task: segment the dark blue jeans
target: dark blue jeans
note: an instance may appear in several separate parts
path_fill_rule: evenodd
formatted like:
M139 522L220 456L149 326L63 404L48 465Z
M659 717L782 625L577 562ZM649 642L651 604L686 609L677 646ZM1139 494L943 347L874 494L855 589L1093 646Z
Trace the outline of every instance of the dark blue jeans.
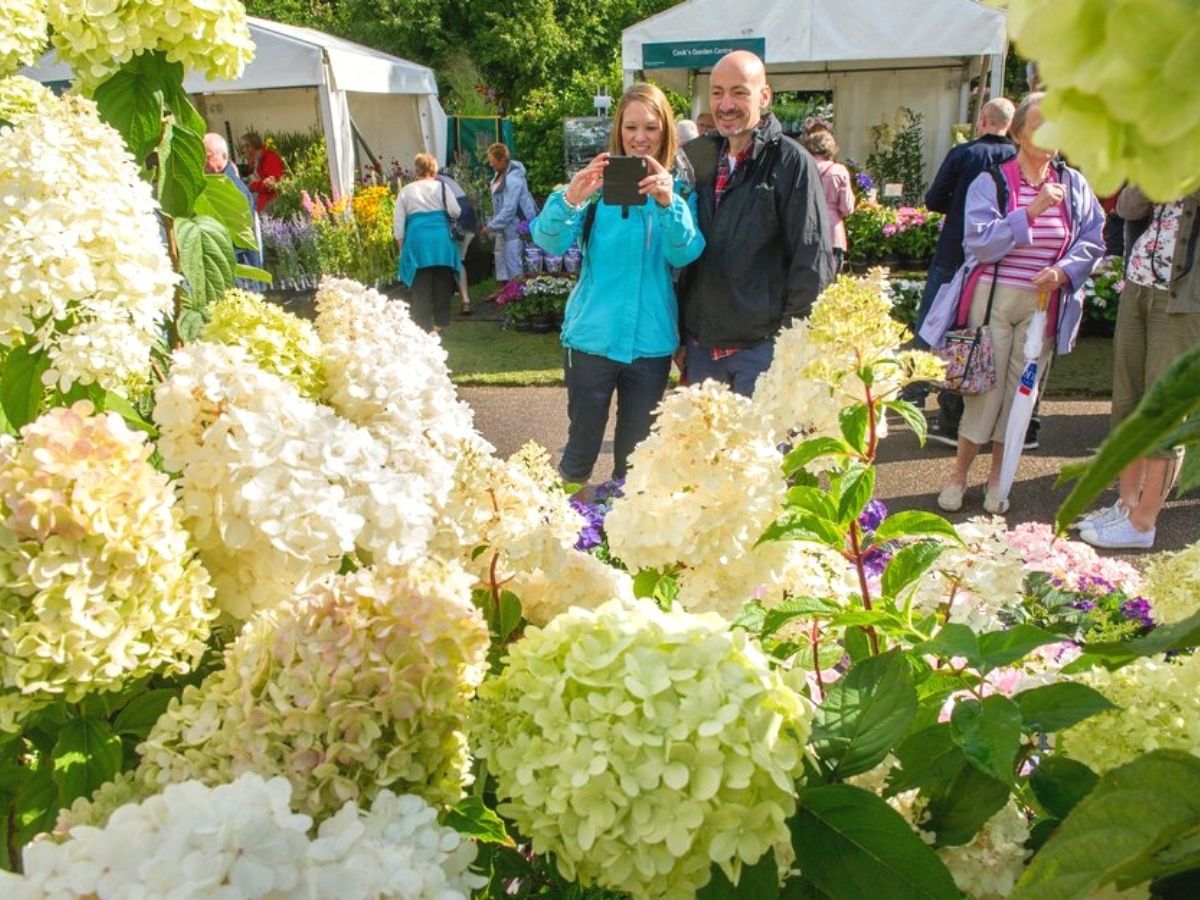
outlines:
M688 384L697 384L710 379L728 385L735 393L751 398L758 377L769 368L773 358L774 343L766 340L752 346L738 350L737 354L713 361L710 348L700 347L690 336L687 340L687 359L686 364Z
M602 444L614 390L617 397L617 419L614 440L614 479L625 477L629 457L636 445L649 434L655 408L661 400L667 384L671 362L671 357L644 357L625 363L567 348L564 352L564 371L568 397L569 430L567 443L559 467L560 474L568 481L581 483L589 481Z

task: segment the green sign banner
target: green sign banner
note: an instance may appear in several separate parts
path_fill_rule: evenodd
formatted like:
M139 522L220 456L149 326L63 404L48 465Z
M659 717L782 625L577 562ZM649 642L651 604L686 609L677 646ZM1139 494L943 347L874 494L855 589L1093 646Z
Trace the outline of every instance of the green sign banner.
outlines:
M700 41L643 43L643 70L670 68L707 68L715 64L721 57L734 50L748 50L765 60L765 38L736 38Z

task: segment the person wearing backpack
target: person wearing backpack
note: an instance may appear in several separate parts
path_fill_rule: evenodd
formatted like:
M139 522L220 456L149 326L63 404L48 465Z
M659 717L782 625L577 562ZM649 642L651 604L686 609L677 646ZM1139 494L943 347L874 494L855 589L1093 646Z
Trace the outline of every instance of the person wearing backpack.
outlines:
M962 507L970 466L984 443L992 441L992 458L983 507L990 514L1006 513L1009 501L998 498L998 488L1008 414L1023 370L1025 337L1041 294L1048 294L1047 331L1038 369L1042 373L1052 352L1069 353L1073 348L1082 315L1083 286L1104 253L1104 211L1083 176L1056 158L1056 151L1035 145L1035 133L1042 122L1041 93L1030 93L1014 112L1011 134L1019 149L1015 158L980 174L969 187L965 208L964 241L965 261L952 280L938 291L919 334L930 347L942 347L946 333L965 322L971 329L985 324L990 329L998 383L990 391L965 397L954 466L936 501L943 510L956 511Z
M660 88L640 82L627 89L617 105L608 151L597 155L564 186L553 193L531 227L532 239L549 254L561 254L578 241L583 254L579 279L567 303L561 335L568 400L569 432L558 471L567 482L587 484L600 451L614 391L618 399L612 478L623 478L632 449L649 434L654 412L666 389L672 358L679 345L678 310L672 269L694 262L703 252L704 240L695 222L695 195L668 171L675 161L676 135L670 105ZM604 176L610 154L643 157L647 175L637 183L642 202L632 207L602 203Z
M478 226L477 215L473 205L466 193L456 180L444 172L439 171L435 178L451 192L458 204L460 212L457 218L452 220L452 234L454 230L453 225L457 225L457 231L462 235L458 239L461 264L458 271L457 282L460 298L460 313L465 316L470 315L472 311L468 291L468 281L465 263L468 249L475 236Z

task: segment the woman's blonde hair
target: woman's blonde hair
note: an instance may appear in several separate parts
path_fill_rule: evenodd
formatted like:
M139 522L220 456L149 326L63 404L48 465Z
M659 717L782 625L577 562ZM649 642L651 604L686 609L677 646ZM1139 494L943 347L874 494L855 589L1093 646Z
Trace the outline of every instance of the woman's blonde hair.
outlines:
M437 175L439 167L436 158L430 154L422 153L417 153L414 159L414 167L417 177L422 178L431 178Z
M822 129L809 132L802 141L812 155L832 160L836 157L838 147L834 135L827 130Z
M1028 94L1022 99L1012 115L1012 120L1008 132L1010 139L1019 144L1024 131L1030 110L1035 106L1040 106L1046 92L1036 91Z
M623 145L622 122L625 111L630 103L639 102L646 106L658 119L663 139L655 159L665 168L669 170L674 166L677 144L673 112L663 91L655 85L647 83L635 83L624 92L618 103L610 136L609 153L616 155L627 155Z

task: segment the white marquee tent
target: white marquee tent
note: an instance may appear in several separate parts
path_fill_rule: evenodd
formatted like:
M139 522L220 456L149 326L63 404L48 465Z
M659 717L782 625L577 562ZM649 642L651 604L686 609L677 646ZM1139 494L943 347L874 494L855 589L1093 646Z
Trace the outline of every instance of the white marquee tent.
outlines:
M306 131L320 124L326 136L331 177L336 192L350 193L355 176L354 126L381 163L396 158L409 168L416 152L429 152L444 161L447 118L438 100L433 70L322 32L251 17L248 24L256 47L255 57L237 81L209 81L195 71L187 74L184 88L196 97L198 110L206 118L210 130L237 138L246 131ZM36 68L23 73L44 82L69 80L71 70L49 53Z
M1007 47L1004 13L971 0L739 0L688 0L623 31L622 60L627 84L641 73L666 86L687 94L690 78L695 113L705 110L711 57L705 60L704 47L715 50L725 41L763 40L769 81L775 91L832 91L840 155L864 162L871 149L869 126L893 121L900 107L907 106L924 115L924 159L927 180L951 145L951 125L967 121L969 82L987 59L991 85L1002 85L1004 60ZM656 68L674 47L674 56L685 61L690 52L702 65Z

